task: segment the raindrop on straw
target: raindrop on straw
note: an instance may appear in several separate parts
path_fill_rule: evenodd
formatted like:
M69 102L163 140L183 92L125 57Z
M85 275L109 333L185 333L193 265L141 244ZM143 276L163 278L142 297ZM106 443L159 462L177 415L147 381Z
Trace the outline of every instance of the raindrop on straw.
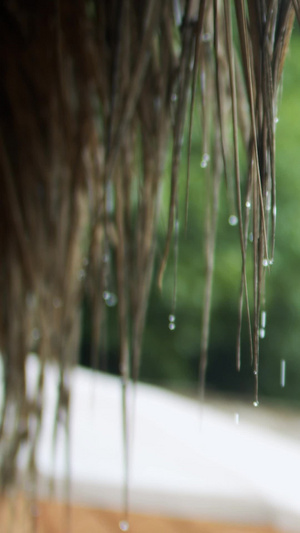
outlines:
M114 307L117 303L118 300L116 294L113 293L108 291L104 291L103 294L103 299L104 299L107 306L110 307Z
M231 215L228 220L229 224L229 225L234 226L236 226L238 223L238 217L234 215Z
M202 37L202 41L204 42L208 42L211 41L212 36L211 35L210 33L204 33Z
M170 314L169 317L169 326L168 326L171 331L175 330L176 326L175 322L176 318L174 314Z
M281 361L280 384L282 388L285 387L286 369L286 362L283 358Z

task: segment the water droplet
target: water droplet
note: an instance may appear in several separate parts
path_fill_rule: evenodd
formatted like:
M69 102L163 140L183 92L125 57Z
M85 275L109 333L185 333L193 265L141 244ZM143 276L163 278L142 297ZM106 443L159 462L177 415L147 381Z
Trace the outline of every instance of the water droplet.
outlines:
M228 220L229 224L232 226L236 226L238 223L238 217L235 215L231 215Z
M270 264L269 263L268 259L264 258L266 259L263 259L262 263L264 267L266 267Z
M271 210L271 196L269 191L267 191L266 194L266 203L265 201L266 206L266 210L269 211Z
M109 253L105 253L103 256L103 259L102 259L104 263L108 263L110 259L110 257Z
M182 10L181 5L179 0L174 0L173 4L175 21L177 26L181 26L182 22Z
M279 121L279 118L277 117L275 117L274 121L276 125Z
M239 425L239 413L235 413L235 424L238 425Z
M257 370L254 370L253 373L256 377L258 373Z
M119 522L119 527L121 531L128 531L129 529L129 525L128 521L124 520L123 520Z
M154 97L154 108L156 112L160 111L161 107L161 99L160 97L156 97L155 99Z
M61 298L57 297L54 297L53 300L53 306L56 310L57 309L62 307L62 302Z
M85 269L80 269L79 273L78 274L78 278L81 282L86 276L86 272Z
M26 295L26 305L28 309L33 309L35 307L36 303L36 297L34 293L28 292Z
M208 33L204 33L202 37L202 41L205 42L209 42L211 39L211 34L207 32Z
M39 328L35 327L34 329L33 327L32 334L32 338L35 342L36 341L40 339L40 332Z
M175 320L176 318L174 314L170 314L169 317L169 321L171 322L175 322Z
M280 384L282 388L285 387L285 383L286 367L286 362L283 358L281 361L281 369L280 380Z
M273 216L276 217L277 213L277 207L275 206L273 206Z
M83 266L86 266L84 267L88 266L89 262L88 258L86 256L83 260Z
M259 335L261 339L265 338L265 329L263 328L261 328L259 332Z
M117 298L116 294L113 293L108 291L104 291L103 294L103 299L104 299L107 306L110 307L114 307L117 303Z
M176 102L178 98L177 94L176 93L172 93L171 98L171 100L172 102Z
M174 322L170 322L168 327L170 327L168 328L172 331L175 330L176 326Z
M245 204L246 208L249 209L250 209L251 205L250 201L247 201Z
M205 153L204 152L202 159L200 163L201 168L206 168L210 159L210 158L209 154Z
M249 241L252 243L254 239L253 237L253 233L251 232L249 235Z
M261 316L261 327L264 328L266 327L266 311L262 311Z
M253 401L253 405L254 407L258 407L259 406L259 402L257 401Z

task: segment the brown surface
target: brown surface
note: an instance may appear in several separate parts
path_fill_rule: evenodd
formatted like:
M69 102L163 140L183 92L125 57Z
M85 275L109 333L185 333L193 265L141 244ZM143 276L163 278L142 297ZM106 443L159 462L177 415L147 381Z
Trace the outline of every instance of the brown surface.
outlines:
M118 525L121 518L120 513L111 511L76 507L72 507L69 517L65 506L52 502L40 502L37 508L36 518L29 519L30 506L23 501L14 499L9 504L1 502L0 511L0 533L26 533L32 531L39 533L121 533ZM129 533L276 533L276 529L266 526L259 526L213 523L182 520L163 517L130 514L130 528Z

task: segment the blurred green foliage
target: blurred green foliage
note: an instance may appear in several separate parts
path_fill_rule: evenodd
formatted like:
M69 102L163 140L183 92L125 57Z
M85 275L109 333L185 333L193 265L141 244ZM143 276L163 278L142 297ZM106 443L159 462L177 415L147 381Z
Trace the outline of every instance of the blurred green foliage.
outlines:
M267 396L300 404L300 177L300 100L299 96L300 78L300 36L297 28L294 33L284 72L283 90L278 112L277 137L277 223L275 261L267 277L266 304L267 320L266 337L261 340L260 359L260 396ZM181 169L179 254L176 317L176 329L170 332L168 316L172 311L172 302L174 275L174 256L171 252L161 294L154 282L149 304L148 317L144 338L141 372L141 380L180 389L192 390L197 388L205 270L203 229L205 218L205 183L207 170L200 167L201 151L200 127L195 120L191 154L191 177L188 226L186 236L183 228L186 166L186 154L184 152ZM253 395L254 381L250 359L249 340L245 317L243 322L242 343L242 367L239 373L235 370L236 344L241 263L238 228L228 225L229 212L225 192L222 185L216 253L207 386L213 389ZM108 309L108 370L118 372L117 350L116 309ZM162 252L167 222L167 208L161 216L157 250L157 266ZM82 350L82 361L87 363L89 347L88 320L86 312ZM286 359L286 388L280 386L280 359ZM168 177L169 167L167 163L166 168L166 183L162 196L163 206L168 204Z

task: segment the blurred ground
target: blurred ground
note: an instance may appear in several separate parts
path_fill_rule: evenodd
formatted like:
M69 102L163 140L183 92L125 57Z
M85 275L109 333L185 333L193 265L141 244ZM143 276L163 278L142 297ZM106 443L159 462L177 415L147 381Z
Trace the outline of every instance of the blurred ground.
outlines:
M69 513L69 519L65 506L54 502L40 502L36 509L35 516L30 523L28 516L29 509L22 499L9 505L2 502L0 508L0 532L5 533L26 533L31 531L35 533L59 533L63 532L78 533L114 533L119 530L118 524L122 517L119 513L111 511L90 508L72 507ZM130 514L130 533L256 533L278 533L276 529L269 527L219 523L191 521L155 516L136 514ZM30 530L32 525L34 529Z

